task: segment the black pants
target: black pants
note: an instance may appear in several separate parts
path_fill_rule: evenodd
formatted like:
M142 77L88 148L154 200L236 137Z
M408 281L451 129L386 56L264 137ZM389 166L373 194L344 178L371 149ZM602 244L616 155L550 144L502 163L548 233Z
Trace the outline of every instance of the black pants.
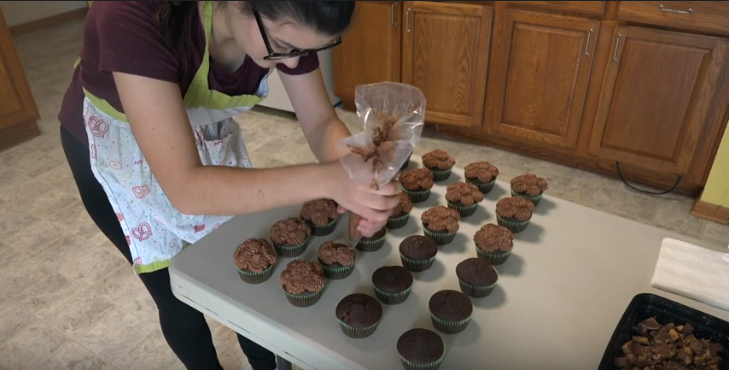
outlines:
M168 344L188 370L208 370L223 369L218 360L211 333L203 314L177 299L172 293L168 268L138 275L158 307L161 329ZM122 229L103 189L94 176L91 169L88 146L82 143L65 129L61 127L61 142L84 206L91 218L108 239L113 243L131 264L132 262L131 253ZM238 334L238 342L254 370L272 370L276 368L275 357L271 352Z

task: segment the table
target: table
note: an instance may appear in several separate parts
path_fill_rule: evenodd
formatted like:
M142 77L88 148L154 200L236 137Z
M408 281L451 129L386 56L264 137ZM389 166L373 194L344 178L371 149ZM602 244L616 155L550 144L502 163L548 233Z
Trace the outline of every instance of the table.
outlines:
M512 257L496 270L501 274L496 289L489 297L474 300L473 320L465 331L456 335L441 334L449 350L441 369L530 369L545 368L584 369L596 368L618 320L635 294L646 292L655 293L729 321L729 313L697 302L651 288L650 283L662 239L670 237L713 248L705 243L546 195L526 231L517 235ZM370 276L379 266L400 264L397 248L403 237L423 233L418 216L429 207L445 203L445 185L464 179L462 170L455 168L450 179L434 187L429 200L415 207L405 228L388 232L386 245L378 252L369 253L357 252L356 271L343 281L328 281L322 299L312 308L296 308L288 303L277 278L291 259L281 259L272 278L262 285L248 285L239 280L232 257L235 248L249 237L269 237L269 228L275 221L298 213L300 207L290 207L235 218L182 252L171 261L170 272L173 292L181 300L279 355L284 368L289 361L306 370L360 370L401 368L395 342L403 332L416 327L432 329L427 304L431 295L441 289L459 289L454 267L459 261L476 255L472 235L483 224L495 221L495 201L510 194L508 182L500 181L474 215L463 220L456 239L439 250L434 267L422 273L415 273L413 292L405 303L395 306L384 305L384 316L376 332L367 339L350 339L341 332L335 317L335 308L340 299L353 292L374 295ZM313 239L303 258L315 261L317 248L323 241L346 237L346 217L331 236ZM410 167L415 167L421 158L413 156Z

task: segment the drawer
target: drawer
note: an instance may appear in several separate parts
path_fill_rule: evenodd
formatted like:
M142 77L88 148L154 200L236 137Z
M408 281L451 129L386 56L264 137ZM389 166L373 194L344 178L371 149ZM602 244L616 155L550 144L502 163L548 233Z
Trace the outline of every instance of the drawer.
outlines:
M618 10L618 19L634 22L671 27L718 33L729 34L729 1L668 1L664 2L656 1L621 1Z
M580 13L601 15L604 9L605 1L514 1L511 3L522 5L534 5L543 8L559 10L576 12Z

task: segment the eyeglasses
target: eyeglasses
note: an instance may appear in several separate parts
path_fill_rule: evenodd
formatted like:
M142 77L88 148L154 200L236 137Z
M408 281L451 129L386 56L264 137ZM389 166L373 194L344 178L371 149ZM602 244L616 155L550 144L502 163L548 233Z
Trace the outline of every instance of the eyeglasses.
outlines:
M274 51L272 47L259 12L255 8L251 8L252 12L254 16L259 29L268 52L268 56L264 57L264 60L280 60L285 59L305 56L311 53L315 53L332 48L339 45L342 41L341 36L338 36L334 42L324 46L312 49L300 50L294 49L287 53L279 53Z

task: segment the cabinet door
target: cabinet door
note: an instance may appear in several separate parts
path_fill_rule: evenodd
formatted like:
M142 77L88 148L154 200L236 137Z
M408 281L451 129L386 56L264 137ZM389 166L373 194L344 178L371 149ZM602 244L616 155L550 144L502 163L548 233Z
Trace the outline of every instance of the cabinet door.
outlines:
M487 132L537 144L567 148L575 148L580 127L588 82L600 22L595 20L506 9L497 34L499 38L494 47L495 55L488 104L491 114L485 128Z
M387 81L400 82L400 67L401 29L400 20L402 6L401 2L372 1L373 2L358 2L356 12L351 27L343 36L343 43L332 50L334 90L336 95L350 102L354 101L355 87L359 85Z
M22 123L26 121L38 118L38 111L31 93L30 88L24 73L8 28L3 16L2 10L0 8L0 129L2 129ZM10 138L2 137L0 141L8 141Z
M404 27L402 58L402 80L421 89L427 99L426 118L427 122L465 126L481 126L483 113L493 8L489 6L435 2L416 2L410 1L404 3Z
M616 29L613 39L614 49L606 73L590 144L590 153L606 159L660 172L683 175L687 173L698 142L719 74L724 62L729 43L727 39L635 27L621 26Z

